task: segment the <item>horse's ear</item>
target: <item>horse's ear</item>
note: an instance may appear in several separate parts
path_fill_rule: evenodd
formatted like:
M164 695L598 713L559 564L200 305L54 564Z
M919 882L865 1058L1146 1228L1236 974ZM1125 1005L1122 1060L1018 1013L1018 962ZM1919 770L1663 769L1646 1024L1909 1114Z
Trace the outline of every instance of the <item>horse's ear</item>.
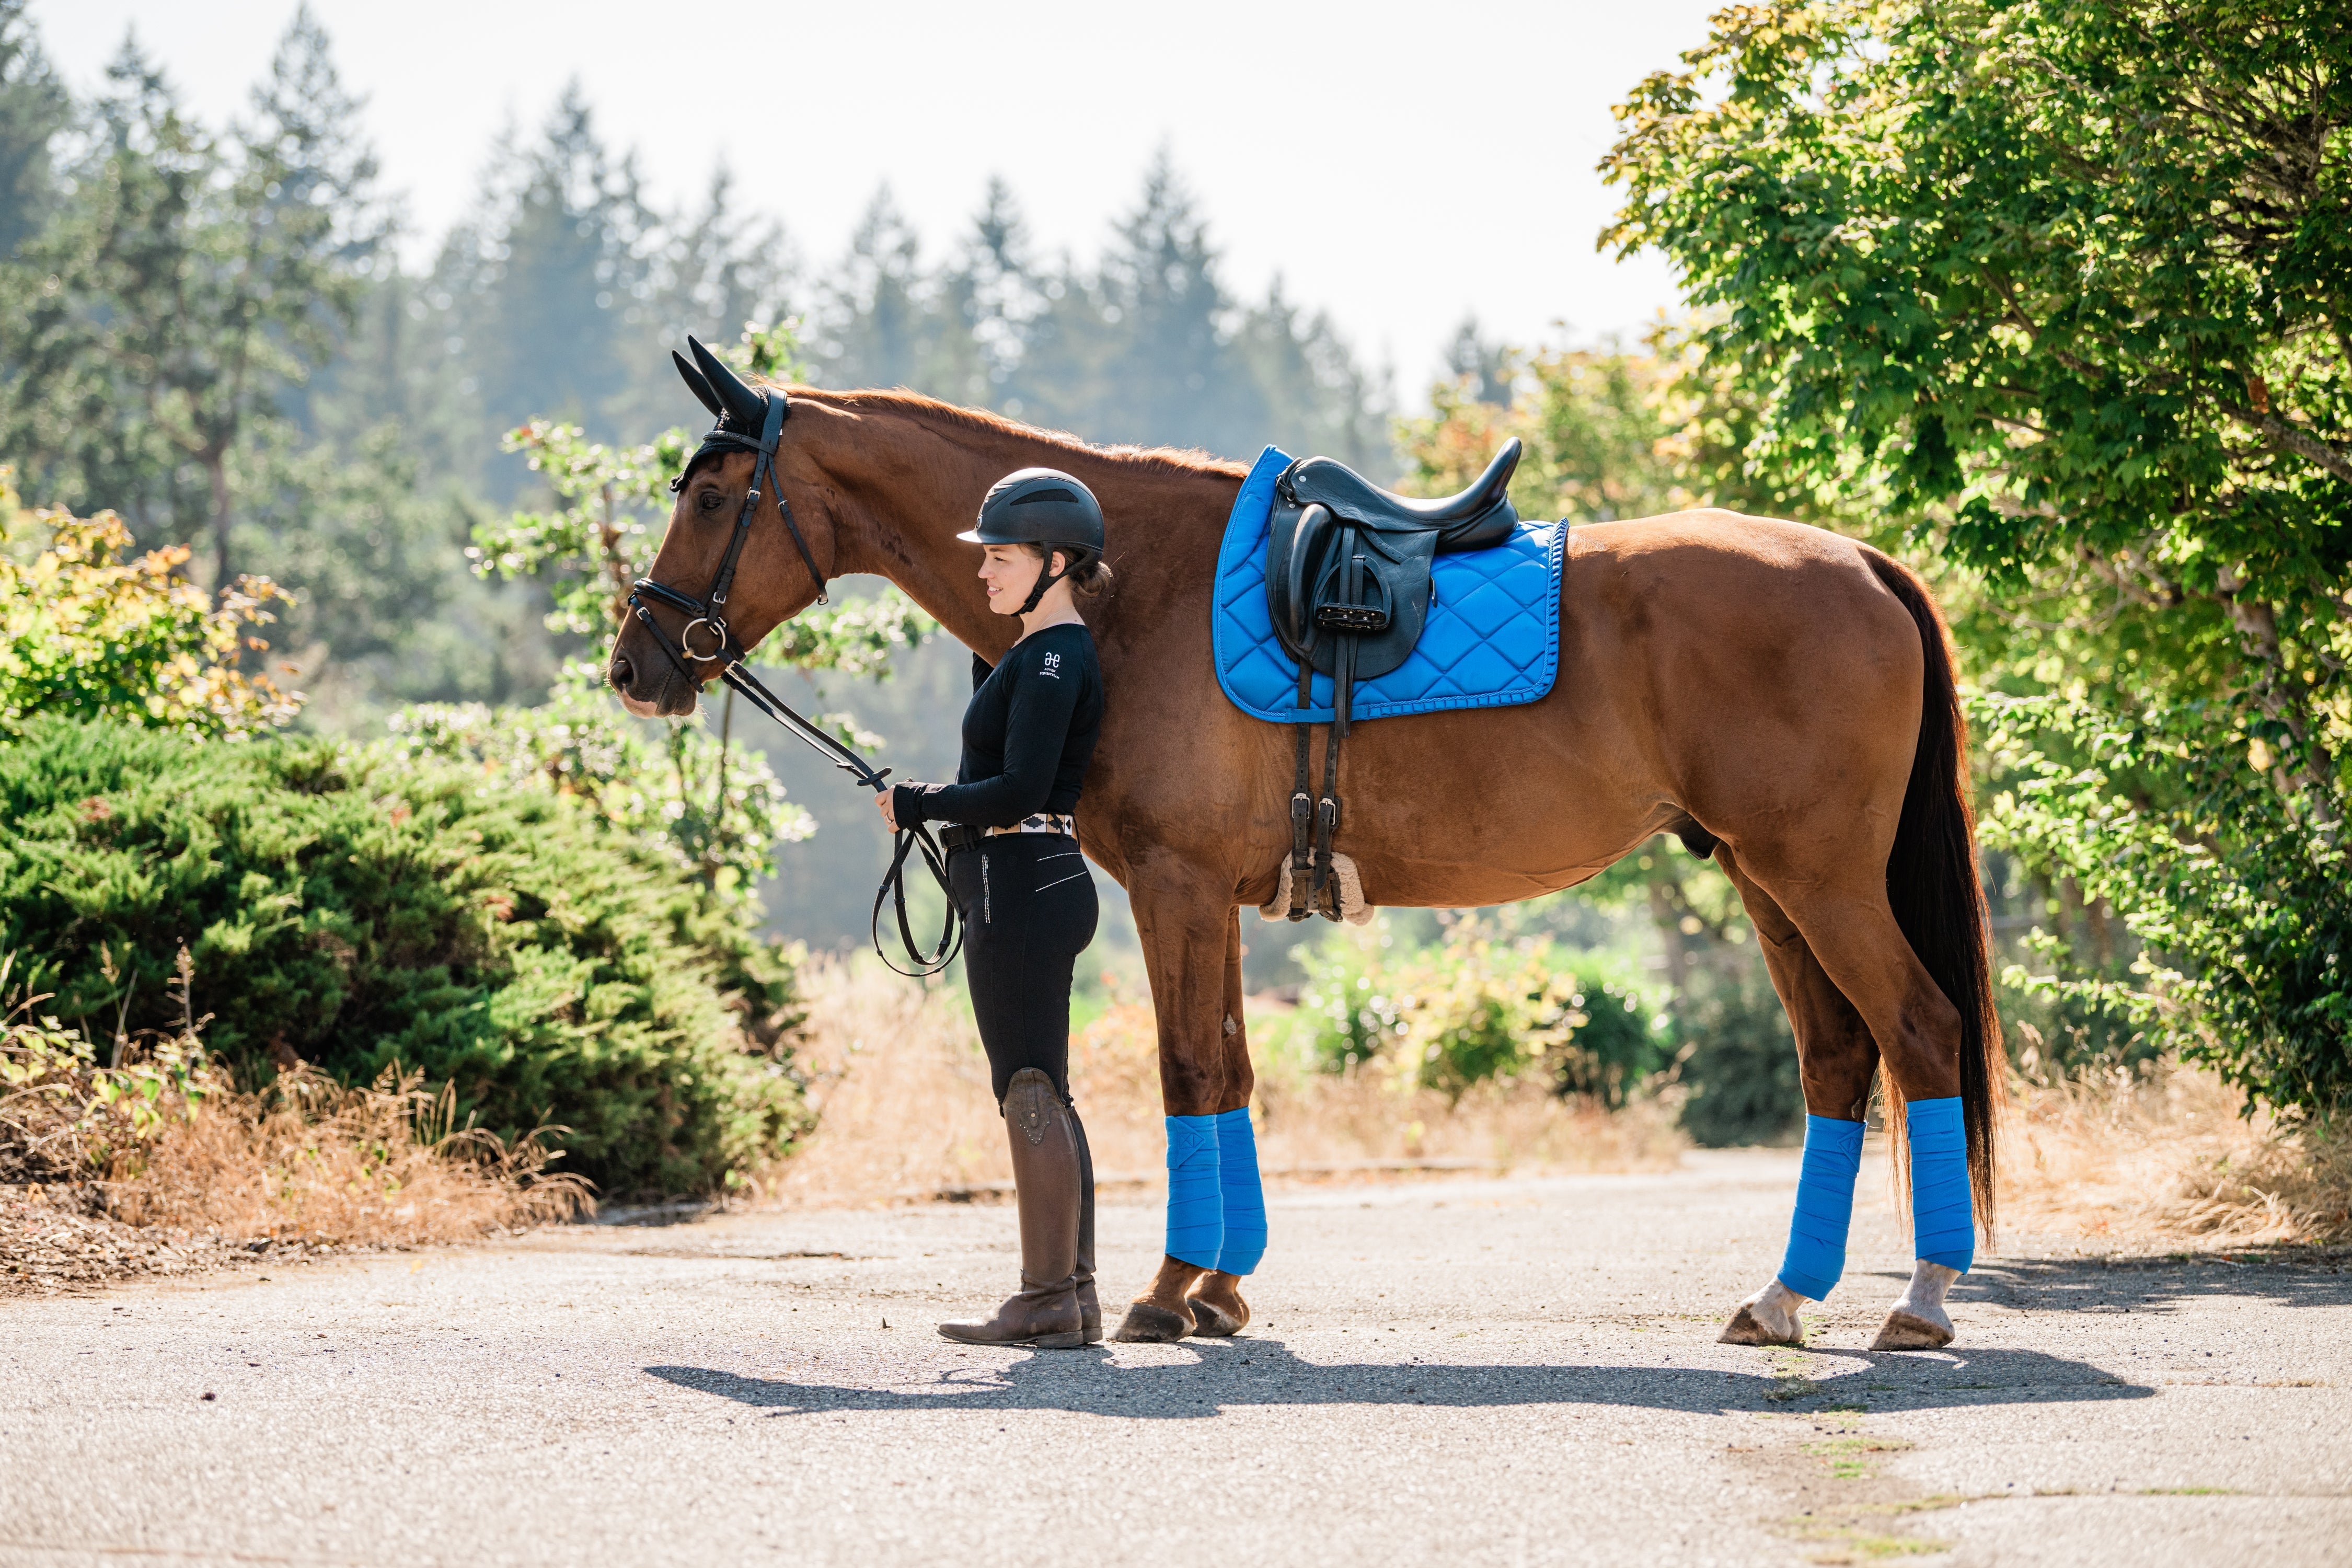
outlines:
M682 378L689 389L714 417L724 416L726 408L706 378L682 355L673 350L673 360Z
M689 335L688 345L697 365L713 392L722 400L725 411L721 417L730 417L738 426L755 433L762 428L766 413L766 398L745 383L698 340Z

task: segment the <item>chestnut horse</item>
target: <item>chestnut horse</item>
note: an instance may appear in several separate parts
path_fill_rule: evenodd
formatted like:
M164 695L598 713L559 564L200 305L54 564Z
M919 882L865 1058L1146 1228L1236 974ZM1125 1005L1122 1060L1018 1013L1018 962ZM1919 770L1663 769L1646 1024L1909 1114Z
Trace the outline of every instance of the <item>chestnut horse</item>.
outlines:
M1866 545L1811 527L1715 510L1577 527L1565 547L1558 682L1531 705L1391 718L1361 725L1342 752L1340 849L1353 858L1369 903L1466 908L1523 900L1582 883L1663 831L1712 855L1738 889L1796 1036L1805 1101L1814 1115L1859 1122L1883 1061L1892 1104L1962 1096L1975 1212L1989 1224L1999 1040L1965 786L1965 740L1939 613L1913 574ZM1212 667L1210 594L1222 535L1245 468L1192 452L1100 447L909 394L793 388L775 460L777 481L818 571L888 578L961 641L992 661L1011 646L1019 624L988 612L972 547L955 542L991 484L1012 469L1047 465L1080 478L1102 501L1116 588L1086 608L1107 687L1107 712L1078 816L1082 848L1129 892L1155 1000L1162 1097L1169 1116L1209 1116L1248 1105L1255 1081L1242 1011L1240 910L1269 901L1291 844L1292 730L1244 716L1222 694ZM739 451L697 466L679 492L652 575L670 585L709 581L749 490L755 458ZM729 607L745 647L814 602L818 588L771 494L755 507ZM616 638L609 678L635 714L685 715L696 708L697 688L633 618ZM1245 1323L1238 1279L1167 1257L1129 1322L1186 1319L1188 1297ZM1793 1296L1783 1310L1740 1310L1726 1337L1753 1342L1794 1341ZM672 637L686 616L656 609Z

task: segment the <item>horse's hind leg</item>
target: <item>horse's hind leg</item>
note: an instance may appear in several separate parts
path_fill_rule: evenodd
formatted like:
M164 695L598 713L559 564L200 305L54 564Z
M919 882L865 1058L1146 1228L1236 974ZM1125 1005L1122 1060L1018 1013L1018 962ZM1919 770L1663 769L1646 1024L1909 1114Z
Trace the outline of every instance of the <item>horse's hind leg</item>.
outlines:
M1878 1058L1877 1046L1861 1015L1829 978L1793 922L1772 897L1744 872L1728 846L1721 846L1716 857L1738 888L1796 1038L1808 1119L1806 1154L1788 1255L1775 1278L1740 1304L1720 1336L1723 1343L1801 1344L1798 1309L1806 1299L1821 1299L1841 1273L1864 1121Z
M1904 933L1885 896L1884 879L1806 877L1769 864L1757 865L1752 856L1748 870L1776 895L1828 982L1868 1026L1891 1079L1891 1094L1914 1106L1931 1100L1959 1106L1962 1089L1963 1026L1958 1009L1937 984ZM1917 1259L1912 1282L1892 1310L1872 1348L1882 1350L1934 1349L1949 1342L1954 1334L1943 1298L1962 1269L1925 1258ZM1923 1185L1917 1178L1923 1156L1923 1129L1912 1127L1916 1227ZM1831 1094L1832 1104L1848 1091L1865 1096L1868 1078L1848 1075ZM1809 1105L1820 1116L1810 1064L1805 1076ZM1859 1121L1864 1107L1858 1098L1842 1116ZM1963 1156L1947 1150L1946 1163ZM1923 1233L1917 1245L1930 1246Z

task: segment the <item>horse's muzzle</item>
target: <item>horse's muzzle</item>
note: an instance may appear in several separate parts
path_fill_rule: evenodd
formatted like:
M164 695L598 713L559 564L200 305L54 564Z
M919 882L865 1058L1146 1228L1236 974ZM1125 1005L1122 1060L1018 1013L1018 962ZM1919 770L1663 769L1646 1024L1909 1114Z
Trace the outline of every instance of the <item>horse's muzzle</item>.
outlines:
M653 680L645 680L641 675L639 662L616 648L608 665L607 679L626 709L636 717L679 716L691 712L696 705L696 692L676 669L656 665Z

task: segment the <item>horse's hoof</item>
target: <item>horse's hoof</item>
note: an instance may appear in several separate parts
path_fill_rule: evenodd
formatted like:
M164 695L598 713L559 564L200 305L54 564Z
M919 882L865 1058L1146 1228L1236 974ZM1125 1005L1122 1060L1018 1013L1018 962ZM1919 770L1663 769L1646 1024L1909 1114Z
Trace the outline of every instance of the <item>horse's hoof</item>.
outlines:
M1188 1302L1194 1320L1192 1333L1198 1337L1233 1337L1245 1326L1246 1317L1236 1318L1213 1304L1196 1300Z
M1252 1319L1251 1310L1238 1290L1239 1279L1234 1276L1213 1272L1203 1275L1185 1299L1185 1305L1193 1317L1193 1334L1204 1337L1230 1337L1241 1331Z
M1874 1351L1921 1351L1940 1349L1953 1341L1954 1331L1948 1322L1940 1323L1902 1308L1892 1310L1870 1348Z
M1192 1334L1201 1337L1233 1337L1246 1325L1249 1314L1245 1304L1236 1303L1241 1306L1241 1314L1237 1317L1213 1302L1196 1297L1188 1299L1187 1305L1193 1317Z
M1804 1343L1801 1326L1785 1332L1771 1328L1751 1310L1751 1305L1743 1303L1738 1309L1719 1335L1718 1343L1760 1346L1801 1346Z
M1114 1338L1118 1342L1139 1343L1171 1343L1181 1340L1194 1331L1194 1320L1186 1312L1171 1310L1147 1300L1139 1300L1131 1303Z

